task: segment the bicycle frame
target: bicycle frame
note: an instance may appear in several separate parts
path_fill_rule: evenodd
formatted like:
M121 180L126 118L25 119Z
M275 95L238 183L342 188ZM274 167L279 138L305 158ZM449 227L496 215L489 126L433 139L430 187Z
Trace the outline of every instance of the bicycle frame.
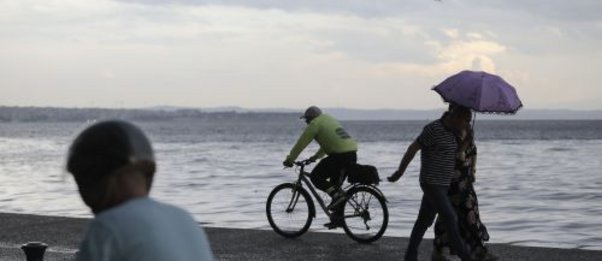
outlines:
M303 188L303 183L305 183L314 199L318 202L324 213L330 218L332 215L327 209L327 207L322 198L318 192L313 185L309 178L311 174L303 170L306 165L301 165L299 171L298 179L294 184L299 187ZM299 197L299 193L296 193L291 200L289 207L296 205L296 203ZM315 213L313 213L313 214L315 218Z
M303 187L304 182L309 189L310 193L320 206L325 214L330 218L336 214L328 211L327 206L321 196L318 192L309 178L311 173L306 172L304 169L306 165L304 164L297 165L299 169L299 173L297 181L294 184L299 187ZM295 194L291 200L287 209L292 209L296 204L300 194ZM381 191L377 188L373 186L369 185L359 185L362 186L367 186L371 187L384 197ZM346 191L351 187L358 186L356 185L348 185L342 189ZM315 218L315 211L313 215Z

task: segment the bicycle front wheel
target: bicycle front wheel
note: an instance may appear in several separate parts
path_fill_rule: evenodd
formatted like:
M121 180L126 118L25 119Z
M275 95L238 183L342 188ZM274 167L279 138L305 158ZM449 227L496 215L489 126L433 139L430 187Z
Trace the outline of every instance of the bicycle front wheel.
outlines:
M382 237L388 225L388 210L385 199L375 189L368 187L352 187L348 193L348 198L344 206L344 219L343 227L346 234L354 240L363 243L370 243Z
M288 238L292 238L300 236L308 230L311 224L313 216L313 203L307 191L297 185L289 183L285 183L274 188L268 197L266 207L266 213L269 222L274 231L283 236Z

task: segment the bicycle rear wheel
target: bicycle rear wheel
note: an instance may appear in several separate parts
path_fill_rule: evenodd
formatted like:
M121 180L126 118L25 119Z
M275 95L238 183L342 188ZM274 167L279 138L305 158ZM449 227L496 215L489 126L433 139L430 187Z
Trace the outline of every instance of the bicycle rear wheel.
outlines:
M283 236L288 238L292 238L300 236L308 230L312 222L314 210L311 198L305 189L297 185L289 183L285 183L274 188L268 197L266 207L266 213L269 222L274 231Z
M370 243L382 237L388 225L388 209L384 197L373 188L361 186L363 187L353 187L348 192L348 197L343 209L343 227L346 234L354 240L361 243Z

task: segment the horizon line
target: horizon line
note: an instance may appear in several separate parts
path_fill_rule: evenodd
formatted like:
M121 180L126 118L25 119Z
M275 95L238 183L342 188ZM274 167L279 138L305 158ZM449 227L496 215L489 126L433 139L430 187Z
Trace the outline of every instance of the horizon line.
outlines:
M119 110L191 110L213 110L216 112L229 112L233 110L238 110L254 112L266 112L264 110L270 110L270 112L282 112L303 111L306 107L299 108L291 107L246 107L234 105L230 106L217 106L201 107L185 106L163 105L158 105L139 107L117 107L89 106L91 107L73 106L68 107L66 106L46 105L42 106L36 105L0 105L0 108L42 108L61 109L96 109ZM333 106L317 106L327 110L342 110L365 111L414 111L416 112L427 111L446 110L445 106L434 108L422 109L400 108L362 108ZM582 109L560 108L527 108L523 107L519 111L559 111L582 112L602 112L602 108L598 109Z

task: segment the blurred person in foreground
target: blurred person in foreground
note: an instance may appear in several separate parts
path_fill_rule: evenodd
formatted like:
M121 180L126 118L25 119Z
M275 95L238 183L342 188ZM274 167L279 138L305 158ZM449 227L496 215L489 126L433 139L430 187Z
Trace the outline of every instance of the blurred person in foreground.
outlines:
M283 166L292 167L295 161L299 155L311 141L315 140L320 145L320 149L309 159L315 161L327 155L327 157L321 160L312 171L310 178L313 184L319 189L327 193L331 196L332 200L327 208L332 211L336 212L345 200L345 193L340 187L339 180L340 182L343 170L357 162L357 151L358 147L356 141L345 131L340 123L333 117L327 114L322 113L321 109L315 106L310 106L306 110L301 118L305 120L307 126L283 162ZM337 218L328 223L324 225L331 229L342 225L342 220Z
M426 125L421 133L411 144L406 151L397 170L387 179L391 182L395 182L402 176L417 152L421 149L421 165L419 179L423 195L419 212L410 236L409 244L404 257L406 261L418 261L418 249L425 232L433 223L437 215L443 218L448 233L450 246L460 257L464 261L471 260L470 251L461 236L458 225L458 217L448 195L449 187L455 171L456 155L458 148L456 137L457 133L469 128L472 114L469 108L459 106L452 106L441 118Z
M69 150L67 162L67 171L73 175L84 203L91 209L95 216L89 225L84 239L77 254L76 260L104 260L108 261L143 260L147 261L160 260L213 260L212 253L204 231L188 212L180 208L153 200L149 196L155 170L155 161L150 142L138 127L123 121L104 121L93 125L84 130L74 141Z

